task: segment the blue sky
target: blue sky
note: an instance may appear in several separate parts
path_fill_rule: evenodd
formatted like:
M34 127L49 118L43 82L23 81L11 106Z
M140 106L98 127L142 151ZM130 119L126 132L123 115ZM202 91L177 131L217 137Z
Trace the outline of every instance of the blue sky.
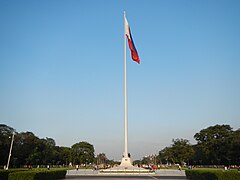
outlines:
M127 1L113 0L70 0L13 1L1 0L0 6L0 122L15 128L18 132L25 131L32 131L40 138L51 137L56 140L57 145L69 147L77 142L87 141L94 145L96 153L105 152L110 159L120 160L124 149L123 144L124 127L123 120L123 11L126 10L128 21L131 27L132 35L141 60L140 65L131 60L128 48L128 100L129 122L129 149L134 159L140 158L146 155L156 153L163 148L171 144L172 138L185 138L195 143L193 136L202 129L217 124L228 124L236 130L240 125L240 0L204 0L200 1L174 0L131 0Z

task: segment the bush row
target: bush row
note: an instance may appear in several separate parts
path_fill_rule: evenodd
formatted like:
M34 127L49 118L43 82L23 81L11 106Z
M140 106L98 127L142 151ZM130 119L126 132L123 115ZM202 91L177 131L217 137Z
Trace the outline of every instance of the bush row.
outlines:
M8 176L10 172L11 171L5 170L0 170L0 180L8 180Z
M13 171L0 171L0 179L3 180L48 180L63 179L65 178L67 170L39 170L41 171L36 170L32 170L30 171L17 171L19 172Z
M240 180L240 172L233 170L228 171L220 170L187 170L185 171L187 179L198 180Z
M23 169L12 169L10 170L0 170L0 180L8 180L8 175L11 173L19 171L26 171Z

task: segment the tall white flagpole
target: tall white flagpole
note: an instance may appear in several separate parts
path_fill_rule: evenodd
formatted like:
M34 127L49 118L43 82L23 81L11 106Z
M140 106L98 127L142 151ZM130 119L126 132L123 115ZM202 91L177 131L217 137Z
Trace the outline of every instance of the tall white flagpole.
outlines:
M127 103L127 69L126 52L126 13L124 10L124 140L125 144L124 153L124 158L128 158L128 120Z

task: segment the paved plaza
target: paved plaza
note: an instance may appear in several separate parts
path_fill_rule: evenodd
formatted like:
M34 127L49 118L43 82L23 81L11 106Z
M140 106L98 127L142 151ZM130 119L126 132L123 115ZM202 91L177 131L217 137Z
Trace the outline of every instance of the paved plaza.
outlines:
M101 174L97 171L87 169L85 170L80 169L82 170L70 170L67 172L66 179L68 180L75 179L73 180L96 179L106 179L110 180L110 179L114 180L129 179L133 180L144 179L156 179L177 180L181 180L185 179L186 180L185 171L173 170L158 170L153 174L154 173L144 174L137 173L133 174L126 174L122 173L114 174Z

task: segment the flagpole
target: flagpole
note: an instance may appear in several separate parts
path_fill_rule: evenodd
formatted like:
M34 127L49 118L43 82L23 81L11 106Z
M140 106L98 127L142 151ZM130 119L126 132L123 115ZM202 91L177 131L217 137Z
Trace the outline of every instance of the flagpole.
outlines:
M8 170L11 156L12 150L14 139L15 132L13 131L11 143L10 147L8 160L7 163L6 170Z
M125 33L126 23L125 19L126 17L126 13L124 10L124 146L125 144L124 149L124 158L128 158L128 120L127 103L127 69L126 52L126 31Z

